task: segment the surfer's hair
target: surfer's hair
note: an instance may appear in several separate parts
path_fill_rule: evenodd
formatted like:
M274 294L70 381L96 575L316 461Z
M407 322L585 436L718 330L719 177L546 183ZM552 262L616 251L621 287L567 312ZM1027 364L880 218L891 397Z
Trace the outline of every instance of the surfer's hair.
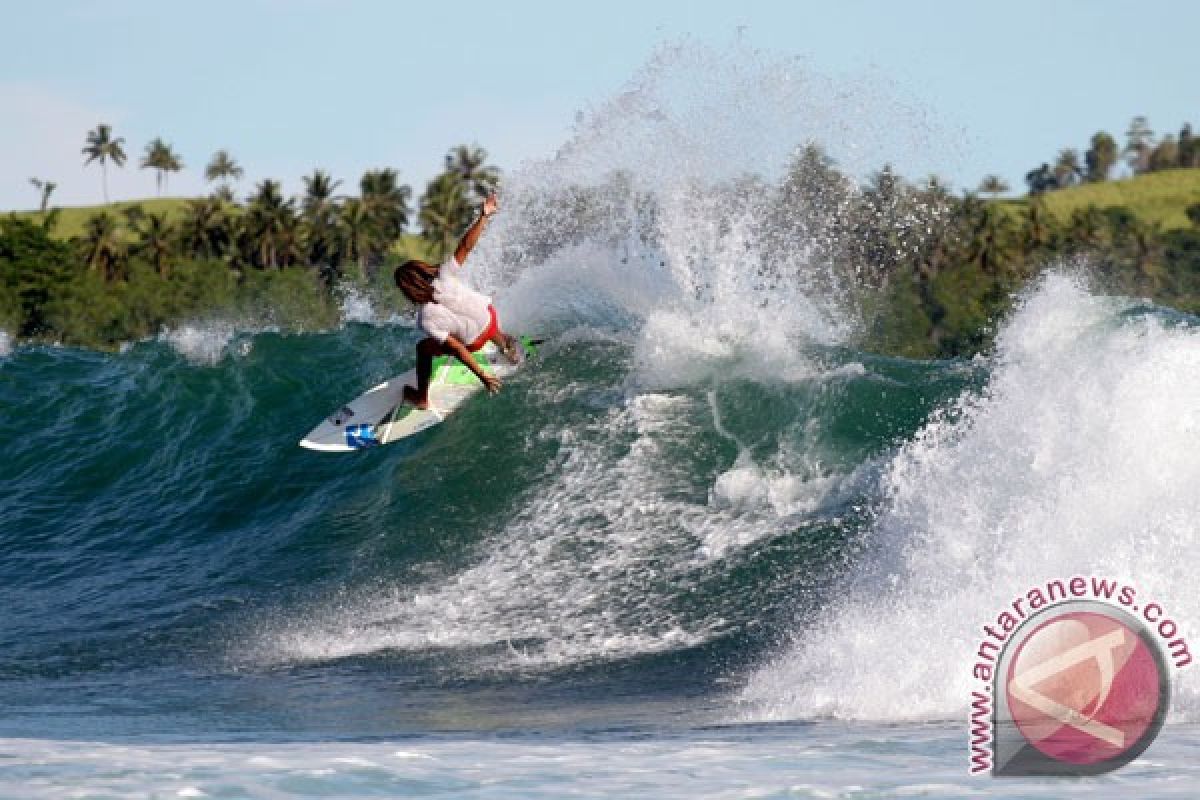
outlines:
M394 276L396 285L410 301L418 305L433 302L434 296L433 280L437 277L438 268L420 260L409 260L395 269Z

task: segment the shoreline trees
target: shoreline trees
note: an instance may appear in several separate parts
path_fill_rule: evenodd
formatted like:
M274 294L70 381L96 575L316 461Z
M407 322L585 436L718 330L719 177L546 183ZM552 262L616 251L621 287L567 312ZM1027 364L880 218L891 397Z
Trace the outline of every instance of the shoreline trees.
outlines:
M828 262L878 310L870 330L880 349L907 355L961 355L985 346L988 322L1007 307L1013 292L1050 262L1087 254L1093 270L1118 291L1161 299L1187 311L1200 311L1200 203L1188 212L1192 229L1165 231L1126 208L1080 208L1056 218L1042 194L1065 186L1106 181L1121 155L1113 137L1099 131L1084 154L1070 147L1026 176L1033 198L1016 203L1000 199L1010 188L998 175L987 175L974 193L955 196L937 177L911 184L886 166L860 186L813 143L801 149L778 186L749 175L730 192L770 198L763 219L765 248L794 248L796 240L811 241L814 255ZM46 297L54 311L35 308L12 292L29 282L19 270L40 274L40 262L22 252L8 257L0 240L0 324L24 337L51 334L68 343L112 343L144 332L199 302L232 302L230 292L289 287L332 305L333 288L344 278L376 282L386 265L414 255L432 260L444 257L500 176L481 147L452 147L413 207L413 191L390 166L367 169L355 183L318 168L302 178L303 192L289 198L278 180L264 179L240 202L231 188L246 173L226 149L214 154L203 171L212 194L184 201L167 216L161 205L105 207L87 218L82 231L62 248L39 245L61 265L64 252L75 270L55 271L28 298ZM616 173L599 186L566 186L539 201L549 205L522 215L535 253L547 252L584 236L622 204L641 224L656 217L654 196L634 191L628 175ZM1195 163L1200 151L1190 127L1155 143L1143 119L1124 154L1147 172ZM124 162L124 142L103 125L88 133L87 162L100 161L106 195L105 164ZM182 169L183 161L160 137L147 145L142 167L156 170L160 194L169 173ZM52 235L55 211L40 225L11 218L2 229L23 247ZM122 317L120 303L134 295L147 308ZM788 260L786 251L763 254L764 263ZM46 207L52 189L34 179ZM283 288L270 302L287 302ZM341 194L348 183L358 194Z
M1100 183L1109 180L1113 169L1122 158L1132 176L1165 170L1200 166L1200 141L1194 135L1190 123L1183 123L1178 135L1167 134L1156 141L1146 116L1136 116L1131 121L1126 133L1126 144L1120 150L1114 137L1105 131L1098 131L1091 138L1081 163L1078 150L1068 147L1060 151L1053 165L1044 163L1026 173L1025 178L1029 194L1034 195L1076 185L1081 182Z
M161 275L169 275L173 263L189 259L216 259L240 275L247 269L279 270L296 264L311 267L326 288L331 288L350 266L370 279L388 259L413 222L412 188L401 182L399 170L387 166L365 170L358 182L358 196L338 194L344 182L319 168L302 178L303 193L286 198L279 180L263 179L241 203L232 188L246 172L227 149L216 150L204 168L204 180L214 185L210 196L188 200L181 214L145 213L140 205L98 210L88 218L74 244L87 268L107 281L124 280L127 260L143 259ZM475 205L498 185L500 170L487 163L487 152L477 145L451 147L444 159L444 170L426 189L419 216L422 254L440 255L470 221ZM98 160L102 169L102 188L108 204L107 163L124 165L124 138L114 137L110 125L101 124L87 134L85 165ZM156 195L161 196L171 175L184 169L183 160L171 145L158 136L146 144L139 167L155 171ZM44 213L55 184L33 179L33 185L43 192L41 209Z

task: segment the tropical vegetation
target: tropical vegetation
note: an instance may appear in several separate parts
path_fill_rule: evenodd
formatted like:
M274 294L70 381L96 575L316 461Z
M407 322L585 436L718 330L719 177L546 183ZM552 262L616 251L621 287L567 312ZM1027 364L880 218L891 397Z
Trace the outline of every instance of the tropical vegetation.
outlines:
M417 209L412 208L412 190L390 166L365 171L354 195L343 191L343 182L320 168L303 178L303 194L288 198L277 180L260 180L243 200L236 199L235 186L246 173L228 149L214 153L203 172L214 191L205 197L108 204L108 167L121 169L126 161L125 140L104 123L86 134L84 164L99 163L104 206L93 209L48 209L55 184L36 177L30 181L40 194L39 212L0 219L0 328L26 339L46 339L74 345L113 347L191 315L242 311L269 315L273 322L299 325L325 324L335 317L334 290L344 280L386 284L383 267L406 257L440 258L473 217L478 202L497 184L499 173L478 146L455 147L446 156L446 171L430 184L440 189L423 196ZM154 171L158 196L166 190L170 176L184 169L183 158L160 136L146 144L139 166ZM407 232L418 215L421 221L421 236Z
M962 356L987 348L992 325L1022 287L1050 265L1069 264L1103 288L1200 313L1200 147L1189 126L1158 139L1141 116L1129 125L1124 148L1102 130L1082 150L1069 147L1025 175L1028 195L1013 198L1003 177L987 174L975 190L955 194L938 178L910 183L886 166L860 186L815 145L801 147L781 181L749 176L716 188L726 209L748 208L763 230L757 270L764 279L825 281L858 310L868 347L906 356ZM348 280L387 291L387 267L411 256L434 260L445 256L501 176L480 146L454 146L417 200L394 167L370 168L353 184L319 168L302 178L302 193L288 197L276 179L259 180L240 201L236 189L246 172L227 149L215 152L202 171L213 192L204 197L107 204L107 170L125 165L125 141L103 123L85 135L84 164L99 163L105 205L91 209L49 209L55 183L34 177L40 211L0 218L0 328L19 337L111 348L189 317L218 314L268 314L274 325L327 325L336 318L335 292ZM513 197L513 234L524 258L536 258L602 232L615 242L654 238L657 198L636 189L629 175L614 172L601 186L564 186L537 198ZM154 170L160 195L185 162L169 143L158 137L146 145L140 167Z

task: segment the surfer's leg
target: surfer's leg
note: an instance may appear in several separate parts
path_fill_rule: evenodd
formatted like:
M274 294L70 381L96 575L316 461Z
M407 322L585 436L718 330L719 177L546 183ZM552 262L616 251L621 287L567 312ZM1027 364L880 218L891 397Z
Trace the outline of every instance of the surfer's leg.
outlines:
M434 338L428 337L419 342L416 349L417 353L417 388L405 387L404 394L404 400L421 409L428 407L428 392L432 370L432 362L434 357L445 352L444 346Z

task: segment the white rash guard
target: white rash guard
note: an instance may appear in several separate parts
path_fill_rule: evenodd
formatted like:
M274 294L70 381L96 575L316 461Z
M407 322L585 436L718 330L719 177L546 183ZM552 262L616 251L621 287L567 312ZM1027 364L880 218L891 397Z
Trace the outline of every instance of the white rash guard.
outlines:
M461 343L468 346L489 326L491 298L472 289L461 280L462 267L452 254L440 267L438 277L433 280L434 301L420 306L417 317L417 325L430 336L443 344L452 333Z

